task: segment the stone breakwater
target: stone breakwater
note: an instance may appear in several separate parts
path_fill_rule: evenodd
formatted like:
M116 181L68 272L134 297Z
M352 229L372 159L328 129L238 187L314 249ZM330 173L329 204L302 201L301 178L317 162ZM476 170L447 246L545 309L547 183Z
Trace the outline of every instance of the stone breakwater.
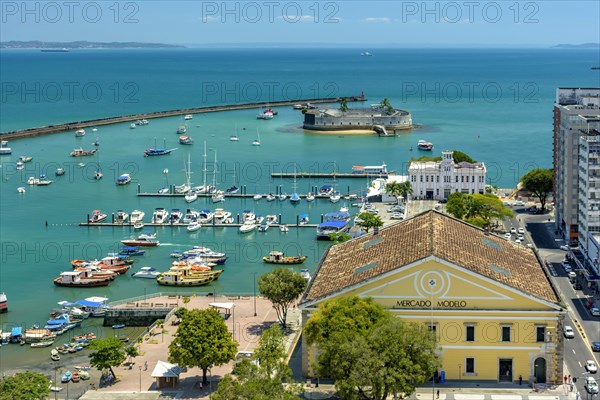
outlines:
M348 97L307 99L299 99L291 101L258 102L250 103L200 107L153 112L110 117L81 121L71 122L55 125L51 125L20 130L4 132L0 132L0 135L3 140L23 138L43 135L75 130L86 128L126 122L131 122L143 119L149 119L192 114L196 114L237 110L267 107L290 106L300 103L310 103L317 104L338 102L343 99L349 102L362 101L367 101L363 96L352 96Z

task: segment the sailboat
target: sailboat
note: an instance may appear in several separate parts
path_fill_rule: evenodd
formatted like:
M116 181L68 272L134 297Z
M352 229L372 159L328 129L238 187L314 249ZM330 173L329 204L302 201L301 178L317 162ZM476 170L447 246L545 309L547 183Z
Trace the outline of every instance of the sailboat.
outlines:
M203 185L201 186L194 187L193 189L197 194L201 194L208 193L211 191L210 185L207 185L207 158L206 145L206 141L204 141L203 167Z
M237 123L235 126L235 134L230 136L230 141L237 141L235 142L239 141L238 133L237 128Z
M257 139L255 139L252 143L253 146L259 146L261 145L259 133L258 128L257 129Z
M300 200L300 198L297 192L296 170L296 166L294 166L294 175L293 186L293 192L291 196L290 197L290 202L293 204L295 204L299 202Z
M100 165L99 160L99 155L98 157L98 162L96 171L94 173L94 178L95 180L99 180L102 179L103 175Z
M158 148L156 144L156 137L155 139L155 143L154 148L151 148L144 150L144 155L145 157L154 156L167 155L171 153L174 149L167 149L166 146L166 138L164 142L165 143L163 148Z
M163 173L165 176L165 186L158 191L159 194L165 194L169 193L169 188L167 174L168 176L169 170L164 168Z
M186 182L181 185L179 185L175 186L175 192L179 194L185 194L191 190L191 186L189 184L189 179L190 181L189 175L184 161L184 170L186 174Z
M233 179L233 186L232 186L227 189L226 188L226 193L230 194L234 194L238 192L240 187L236 186L236 167L234 162Z
M216 190L217 184L217 175L218 171L217 164L217 151L215 148L214 153L215 151L214 164L213 186L214 187L216 191L213 195L212 198L212 202L215 203L226 201L225 200L223 191L219 190Z
M333 203L337 203L341 198L340 192L336 190L336 164L334 161L333 181L333 191L331 195L330 196L330 201Z
M186 171L186 176L187 178L186 185L190 188L185 195L185 200L188 204L189 203L196 201L198 197L196 192L193 190L191 190L191 165L190 156L188 153L188 163Z

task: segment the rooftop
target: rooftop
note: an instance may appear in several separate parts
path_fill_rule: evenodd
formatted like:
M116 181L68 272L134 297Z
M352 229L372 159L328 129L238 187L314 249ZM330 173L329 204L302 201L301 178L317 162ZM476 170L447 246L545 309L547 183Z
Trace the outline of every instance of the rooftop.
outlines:
M496 236L487 234L481 229L436 211L430 210L380 230L377 235L371 233L332 247L326 252L302 301L304 302L324 297L396 269L430 257L442 259L471 271L484 277L490 278L524 293L552 303L557 303L558 299L540 263L533 250Z

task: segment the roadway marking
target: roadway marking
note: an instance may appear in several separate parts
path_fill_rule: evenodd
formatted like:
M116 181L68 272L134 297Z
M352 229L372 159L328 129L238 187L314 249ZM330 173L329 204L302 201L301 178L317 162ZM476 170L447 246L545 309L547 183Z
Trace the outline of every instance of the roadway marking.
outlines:
M573 348L572 350L573 354L576 354L575 350Z
M529 395L527 398L530 400L544 400L555 399L559 397L557 396L551 396L553 395L547 396L533 395Z
M522 400L522 396L520 395L491 395L492 400Z
M582 367L583 367L583 366L579 360L578 362L579 366Z
M484 400L485 396L486 395L467 394L455 394L454 397L457 400Z

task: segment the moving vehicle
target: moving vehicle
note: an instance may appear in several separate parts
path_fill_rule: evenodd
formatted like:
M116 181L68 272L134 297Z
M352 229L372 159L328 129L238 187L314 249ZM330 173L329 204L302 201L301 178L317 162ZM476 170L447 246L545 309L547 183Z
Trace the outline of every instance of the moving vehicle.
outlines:
M563 333L565 338L570 339L575 337L574 331L572 327L568 325L565 325L563 329Z

